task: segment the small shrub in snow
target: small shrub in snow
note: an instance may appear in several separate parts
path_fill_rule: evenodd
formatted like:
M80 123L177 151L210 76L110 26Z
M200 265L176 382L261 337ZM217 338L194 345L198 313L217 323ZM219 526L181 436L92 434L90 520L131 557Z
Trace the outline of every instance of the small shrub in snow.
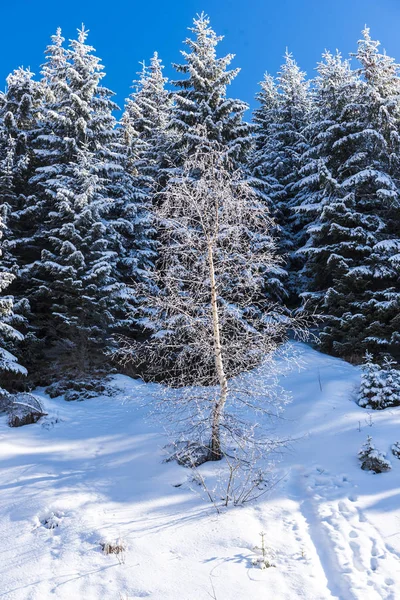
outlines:
M28 393L10 394L10 400L6 410L9 415L8 423L10 427L19 427L25 425L36 423L40 418L46 415L38 398L31 394Z
M49 430L55 427L55 425L61 422L61 419L58 417L51 417L53 418L44 419L44 421L42 423L42 427L45 429Z
M255 459L250 456L248 463L236 457L224 456L229 470L229 475L225 494L223 498L226 507L231 503L235 506L240 506L257 499L268 492L274 486L274 481L272 477L267 478L267 474L262 469L258 467Z
M358 454L358 457L362 463L361 466L362 469L372 471L376 473L388 472L391 468L391 464L386 458L386 454L378 451L372 443L372 439L369 435L366 442L363 445Z
M102 551L105 555L116 555L120 564L124 564L125 560L125 556L126 546L124 542L120 539L118 539L114 542L103 542L100 544Z
M86 379L71 379L65 378L60 381L53 383L45 389L51 398L54 398L63 395L66 401L80 401L96 397L100 395L112 395L115 393L115 389L107 385L107 380L103 378L101 379L94 378Z
M179 465L190 468L198 467L209 460L210 447L196 442L184 441L177 441L176 443L166 445L166 449L170 454L165 462L176 461Z
M64 516L64 512L51 512L47 517L41 520L41 524L46 528L51 530L55 529L59 527Z
M392 445L391 451L392 449L392 453L396 458L400 459L400 442L398 441Z
M362 375L360 388L358 396L358 404L362 407L366 408L379 409L400 405L400 371L394 367L396 363L387 359L384 362L383 367L373 362L373 357L370 353L366 353L365 361L362 367Z
M253 550L259 554L259 555L252 558L252 565L257 566L262 569L270 568L276 566L272 564L267 555L267 550L265 544L265 532L260 532L261 540L261 546L256 546Z

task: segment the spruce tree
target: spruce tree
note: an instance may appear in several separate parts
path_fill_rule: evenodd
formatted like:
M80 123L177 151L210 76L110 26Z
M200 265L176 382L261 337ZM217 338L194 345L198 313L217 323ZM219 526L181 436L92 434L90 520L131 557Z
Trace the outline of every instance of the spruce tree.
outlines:
M126 148L122 142L113 113L119 107L111 100L114 93L100 84L105 75L100 60L93 55L94 49L86 44L87 31L82 27L77 41L71 41L71 56L72 70L68 71L73 90L76 81L79 90L86 94L89 88L91 94L87 97L88 109L86 123L86 144L88 149L94 153L97 173L103 182L103 195L106 201L102 205L102 218L107 221L107 233L108 243L118 257L114 276L119 283L120 295L119 301L115 303L114 324L111 324L111 331L136 327L136 321L134 317L138 300L133 293L131 283L141 278L141 273L153 262L152 223L148 208L149 201L147 190L137 173L130 170L130 164L127 160Z
M2 395L6 394L3 388L4 382L12 376L26 375L26 369L20 365L17 359L12 352L17 344L22 341L23 336L14 326L13 297L4 295L4 291L9 287L15 277L9 270L5 269L2 263L2 254L0 249L0 348L0 373L1 377L0 394L0 402ZM4 223L0 216L0 241L3 235Z
M44 86L40 83L33 80L33 73L29 70L19 68L7 77L7 89L0 100L0 154L2 185L0 202L6 214L4 242L4 258L16 262L21 268L35 259L36 246L35 231L41 219L40 202L30 181L36 166L33 144L40 123L45 93ZM16 283L18 287L14 291L17 296L23 296L24 278L17 278Z
M375 473L380 473L390 471L392 467L390 461L386 458L386 454L379 451L372 442L372 437L368 435L366 442L362 446L358 453L358 457L361 462L361 469L371 471Z
M25 335L25 340L18 349L23 356L23 362L28 365L27 352L33 349L32 342L36 342L35 329L32 320L27 288L29 279L29 266L40 254L41 237L38 233L42 221L41 200L30 180L36 168L36 158L34 152L34 139L40 126L45 93L43 84L34 80L32 71L20 68L8 75L6 91L2 95L0 105L0 203L4 220L2 265L13 275L9 290L14 299L14 319L17 319L18 327Z
M181 164L200 148L217 149L224 152L227 158L227 168L234 170L240 168L243 177L257 189L257 183L248 171L248 160L253 141L252 137L255 127L244 121L244 114L249 106L240 100L229 98L226 89L239 73L240 69L228 69L234 57L233 53L220 58L217 55L217 47L223 36L218 36L211 27L209 18L203 13L194 20L191 30L193 37L185 40L189 51L181 51L185 61L182 65L174 65L177 71L188 77L173 83L178 89L173 95L174 102L169 127L176 137L170 145L172 172L175 178L179 177ZM282 267L277 264L266 270L264 292L271 299L280 301L286 294L282 280L286 277ZM264 204L267 213L269 208L265 198L261 194L260 199Z
M42 321L42 327L46 332L46 341L52 348L51 356L55 364L87 374L101 360L104 350L110 347L110 336L118 310L123 310L121 289L123 285L118 281L117 272L118 255L114 250L108 225L103 216L107 211L103 205L107 202L102 181L99 176L95 155L83 146L79 151L71 178L66 181L66 187L58 187L54 208L47 221L48 233L48 244L32 271L34 279L41 282L35 294L37 315Z
M378 43L370 39L369 31L365 30L356 55L362 66L357 73L358 81L343 84L340 96L345 102L326 134L332 139L330 157L322 165L320 172L322 182L323 198L316 223L310 227L306 250L309 261L307 268L311 274L308 297L315 297L315 291L322 302L322 310L327 316L327 325L321 335L323 349L346 358L356 358L368 349L381 358L388 352L398 353L399 280L397 262L398 234L394 225L398 201L398 141L399 104L397 100L399 91L398 67L390 57L379 53Z
M171 108L170 94L166 89L167 78L163 74L163 64L155 52L148 67L144 63L138 79L133 82L134 91L126 101L120 129L120 143L124 157L124 170L136 187L132 189L131 202L124 206L131 212L128 219L120 219L121 227L125 226L126 238L131 234L132 246L136 258L132 265L129 281L139 281L144 273L152 264L156 257L155 246L155 232L151 208L159 191L163 189L166 181L166 171L170 166L168 150L172 136L167 129ZM134 305L140 301L136 297Z
M298 242L300 246L298 253L304 265L297 279L298 292L307 300L318 306L318 300L336 277L336 266L339 262L340 250L335 244L340 241L337 236L332 238L332 243L327 243L329 228L327 213L331 214L342 202L343 193L340 187L339 173L346 158L347 145L343 141L354 132L354 109L359 93L360 80L358 74L351 69L350 61L343 60L339 52L334 55L326 51L317 69L318 74L314 82L312 109L306 133L309 145L301 158L294 208L299 223ZM332 224L333 229L344 231L344 219L338 216L337 226ZM352 223L346 235L351 236Z
M259 84L261 89L256 96L259 106L254 112L253 116L253 120L256 126L253 149L250 159L250 167L252 175L252 185L267 204L269 209L273 211L277 204L282 198L284 194L284 184L279 181L273 168L273 156L278 148L274 136L277 120L277 112L280 99L278 88L275 80L270 74L266 73L263 80Z
M176 70L187 77L173 83L179 89L173 94L174 104L170 125L171 129L178 134L178 139L173 149L176 154L172 156L174 163L178 165L186 157L191 155L200 144L206 147L212 147L213 142L223 146L231 163L237 166L246 162L248 152L252 143L251 135L254 128L242 119L248 106L245 102L227 97L227 87L239 73L240 68L227 69L234 58L232 53L218 59L216 48L223 37L217 35L211 27L209 18L203 13L194 19L193 26L190 30L194 37L185 39L188 51L181 51L185 63L173 65Z
M300 159L307 147L307 139L305 135L305 129L309 122L311 104L310 102L309 83L306 79L306 75L299 67L291 54L286 52L285 59L277 78L279 94L279 100L275 112L275 119L272 134L275 145L272 156L267 157L267 161L271 161L272 172L284 189L284 193L277 201L276 211L278 222L283 230L281 245L283 251L291 252L297 245L294 238L297 232L296 220L293 211L293 201L295 194L295 186L299 179Z
M86 43L88 32L82 27L68 49L64 49L60 30L53 38L53 43L47 50L47 60L42 72L49 91L43 114L42 128L35 140L35 154L39 163L32 181L40 191L43 204L43 244L40 258L31 265L29 294L41 336L48 348L57 348L60 360L67 360L84 371L103 358L113 331L131 325L134 300L128 286L148 256L144 241L147 225L145 216L139 217L137 192L133 177L126 170L125 157L112 111L117 108L112 99L112 92L102 86L103 68L92 47Z
M301 158L307 147L306 128L309 122L311 102L308 82L290 53L286 52L285 61L276 79L267 74L261 84L261 90L257 96L260 105L254 114L254 120L257 126L254 151L251 158L251 169L254 187L265 197L279 227L278 234L280 252L285 256L290 277L287 283L287 293L294 302L296 298L295 274L299 267L295 252L301 243L298 239L301 223L294 209L297 191L296 187L300 178Z
M367 352L362 367L362 372L361 383L358 395L358 404L363 407L372 409L381 410L388 407L400 405L400 372L396 367L396 362L387 359L383 361L383 367L374 362L373 356Z
M123 139L128 149L132 167L147 184L152 192L162 185L162 170L169 167L168 150L172 139L172 135L168 128L172 106L170 94L166 88L168 80L163 74L164 67L156 51L150 61L150 66L142 65L142 70L139 74L139 79L133 82L134 91L126 101L124 113L121 122Z

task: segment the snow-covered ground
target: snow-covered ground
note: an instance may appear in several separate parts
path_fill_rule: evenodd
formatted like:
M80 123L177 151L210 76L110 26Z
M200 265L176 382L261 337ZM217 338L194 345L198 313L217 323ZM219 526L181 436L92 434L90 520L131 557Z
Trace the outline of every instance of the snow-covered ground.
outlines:
M288 407L279 428L281 435L296 438L277 467L281 480L272 493L253 504L222 511L221 515L186 483L189 471L173 463L163 463L163 424L148 419L141 402L148 392L146 385L118 375L114 384L122 390L117 396L70 403L43 397L49 416L37 424L15 429L7 428L5 416L0 418L0 597L9 600L125 600L144 597L153 600L286 600L306 599L375 600L400 598L400 461L388 454L391 444L400 438L400 408L370 413L354 404L354 389L360 379L358 369L299 344L305 369L284 375L281 382L293 395L293 403ZM394 468L388 473L377 475L361 471L356 451L370 434L379 449L387 452ZM260 543L260 532L264 530L268 553L275 567L264 570L252 566L253 548ZM123 565L116 556L101 553L100 542L119 539L127 546Z

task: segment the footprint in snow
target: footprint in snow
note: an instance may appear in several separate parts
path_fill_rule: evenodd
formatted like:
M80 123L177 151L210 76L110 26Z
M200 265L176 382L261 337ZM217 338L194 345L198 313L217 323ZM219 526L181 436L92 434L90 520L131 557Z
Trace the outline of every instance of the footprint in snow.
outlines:
M351 514L351 511L344 501L340 501L338 504L338 508L340 513L345 516L347 516Z
M352 530L351 532L350 530L349 537L353 538L357 538L358 537L358 533L354 530Z
M354 566L357 570L361 572L365 572L365 568L362 562L360 545L357 543L351 540L350 545L351 549L353 553L353 562Z
M52 511L40 517L36 517L37 523L37 527L42 526L47 529L51 530L55 530L59 528L65 516L65 513L61 511Z

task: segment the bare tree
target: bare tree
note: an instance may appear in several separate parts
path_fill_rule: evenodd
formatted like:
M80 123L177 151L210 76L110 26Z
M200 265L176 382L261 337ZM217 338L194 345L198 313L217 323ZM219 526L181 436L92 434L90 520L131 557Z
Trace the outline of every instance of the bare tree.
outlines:
M285 309L269 301L265 286L266 280L279 271L281 262L276 253L272 233L274 224L265 207L244 180L242 172L232 169L223 150L214 147L198 151L187 160L180 175L171 179L156 210L160 258L155 270L147 274L151 283L141 290L144 315L142 322L148 335L146 341L126 344L121 354L123 360L132 360L141 367L145 379L166 381L179 399L179 406L174 402L174 419L185 423L186 431L203 439L207 451L206 460L218 461L223 457L222 434L227 431L237 447L245 445L252 436L237 410L239 404L247 411L251 407L269 416L278 414L282 398L271 383L274 376L272 361L279 346L286 340L291 328L305 333L304 323L297 322ZM271 387L267 390L256 389L244 375L257 366L260 371L270 370ZM226 409L229 399L234 410L229 414ZM172 396L169 392L168 397L170 408Z

